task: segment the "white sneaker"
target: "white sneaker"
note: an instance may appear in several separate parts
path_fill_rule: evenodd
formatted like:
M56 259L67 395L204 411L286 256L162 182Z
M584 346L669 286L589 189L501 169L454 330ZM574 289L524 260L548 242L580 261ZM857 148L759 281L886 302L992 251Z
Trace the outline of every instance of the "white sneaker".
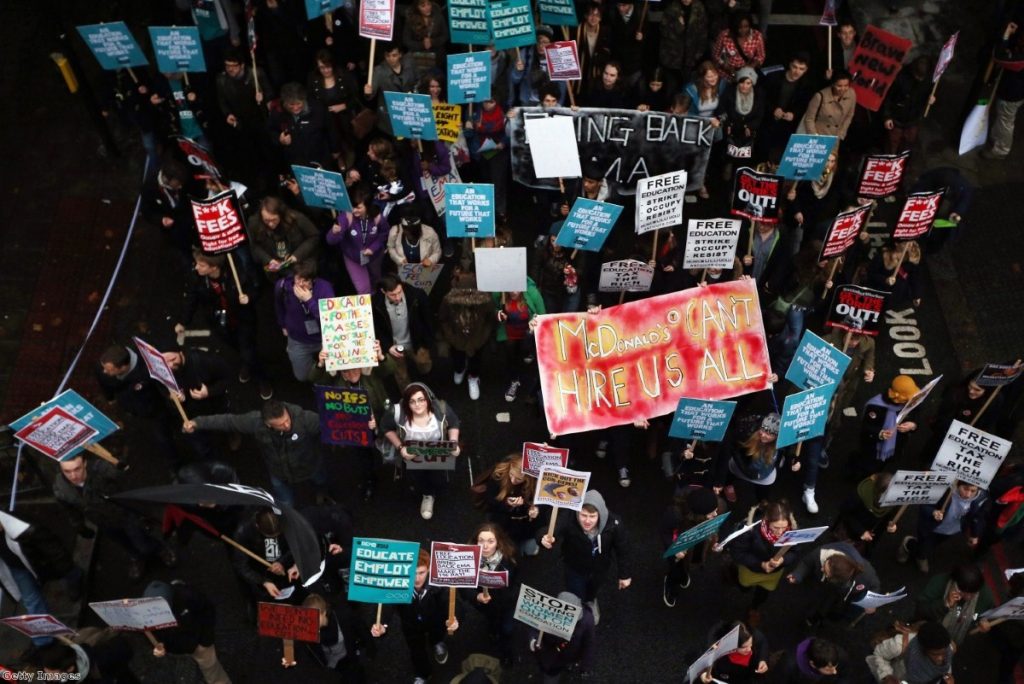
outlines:
M480 387L479 378L477 377L470 376L468 380L468 388L470 399L475 401L479 399L480 395Z
M628 488L631 483L629 472L627 467L622 467L618 469L618 477L620 486L624 488Z
M463 371L458 371L453 373L453 381L456 386L461 385L464 379L466 374L466 370L461 370Z
M843 409L842 413L846 417L857 417L857 409L851 406Z
M598 602L596 598L592 601L588 602L585 604L591 608L593 614L595 626L599 624L600 618L600 612Z
M432 518L434 506L434 496L424 495L422 498L420 512L422 519L428 520Z
M608 440L600 440L598 443L597 448L595 452L595 456L600 459L604 459L607 452Z
M815 490L812 488L808 489L804 489L803 492L802 498L809 513L816 514L819 512L819 507L815 499Z
M510 403L515 401L521 384L519 380L513 380L510 384L505 394L505 400Z
M417 677L413 680L413 684L426 684L427 680L421 677Z

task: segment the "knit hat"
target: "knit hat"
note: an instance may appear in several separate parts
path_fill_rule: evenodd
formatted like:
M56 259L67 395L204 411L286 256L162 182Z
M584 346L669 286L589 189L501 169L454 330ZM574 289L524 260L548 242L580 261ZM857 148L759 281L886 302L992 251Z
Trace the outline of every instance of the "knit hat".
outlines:
M888 391L888 398L895 403L900 404L904 404L920 391L913 379L905 375L899 375L894 378Z
M780 428L781 418L778 413L773 412L766 415L762 420L760 427L760 429L767 433L778 436Z
M701 487L694 489L687 494L686 501L687 506L692 513L700 515L706 515L714 511L718 508L718 498L711 489Z
M745 79L750 79L756 86L758 79L758 75L755 69L748 67L743 67L737 70L735 75L737 84L738 83Z

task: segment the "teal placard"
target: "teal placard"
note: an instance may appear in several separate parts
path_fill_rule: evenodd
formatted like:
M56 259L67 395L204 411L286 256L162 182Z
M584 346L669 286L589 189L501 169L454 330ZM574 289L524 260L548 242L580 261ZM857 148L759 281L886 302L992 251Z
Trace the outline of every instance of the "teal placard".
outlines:
M403 604L411 602L414 589L414 582L420 545L418 543L374 538L354 538L353 542L348 593L348 600L369 603Z

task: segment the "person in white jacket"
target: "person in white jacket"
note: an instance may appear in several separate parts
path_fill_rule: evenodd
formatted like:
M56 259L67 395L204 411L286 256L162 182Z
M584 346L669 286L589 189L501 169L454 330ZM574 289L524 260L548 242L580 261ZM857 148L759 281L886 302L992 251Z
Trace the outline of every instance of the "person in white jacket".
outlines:
M879 643L871 654L866 657L867 666L878 684L932 684L938 682L945 684L955 684L952 672L952 660L955 648L946 629L940 623L928 621L920 624L917 628L897 626L897 634Z

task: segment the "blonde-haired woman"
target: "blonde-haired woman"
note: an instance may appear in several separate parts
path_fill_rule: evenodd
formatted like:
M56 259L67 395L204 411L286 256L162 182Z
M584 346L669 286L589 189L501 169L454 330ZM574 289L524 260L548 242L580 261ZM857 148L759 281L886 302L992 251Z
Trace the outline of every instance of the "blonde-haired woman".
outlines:
M489 520L501 526L523 555L537 555L536 533L542 523L538 508L533 503L533 495L536 488L536 478L523 471L521 454L513 453L482 474L477 480L473 490L478 508L485 509Z

